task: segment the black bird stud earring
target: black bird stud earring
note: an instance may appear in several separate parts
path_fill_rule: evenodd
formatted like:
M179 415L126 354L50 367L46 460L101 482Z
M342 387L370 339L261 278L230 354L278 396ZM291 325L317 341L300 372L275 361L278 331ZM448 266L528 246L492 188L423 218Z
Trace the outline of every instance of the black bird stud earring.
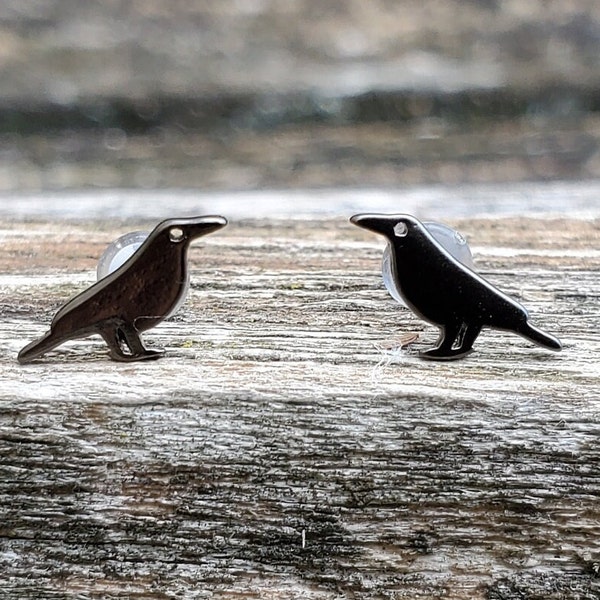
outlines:
M471 352L473 344L484 326L514 332L545 348L558 351L562 348L560 341L553 336L531 325L525 308L502 292L455 258L441 246L421 222L409 215L357 214L350 219L353 224L384 236L389 244L390 272L396 292L416 315L439 328L440 336L437 346L419 353L421 357L436 360L452 360L462 358Z
M228 223L222 216L202 216L197 217L166 220L157 225L131 256L121 265L83 292L66 303L54 316L50 329L45 335L27 345L19 352L18 359L20 363L27 363L41 356L66 341L98 333L108 345L111 359L126 362L157 358L163 354L162 350L145 348L140 333L153 327L169 316L178 306L186 291L188 278L187 251L192 240L221 229Z

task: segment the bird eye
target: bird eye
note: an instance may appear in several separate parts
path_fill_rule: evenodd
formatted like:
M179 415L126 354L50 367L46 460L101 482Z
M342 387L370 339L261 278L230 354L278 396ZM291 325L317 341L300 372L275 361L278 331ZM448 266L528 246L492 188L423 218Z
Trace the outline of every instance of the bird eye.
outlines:
M182 229L178 227L174 227L169 230L169 239L173 242L177 243L182 241L184 237L184 233Z
M395 225L394 229L394 233L396 237L404 237L406 236L408 232L408 228L405 222L399 222Z

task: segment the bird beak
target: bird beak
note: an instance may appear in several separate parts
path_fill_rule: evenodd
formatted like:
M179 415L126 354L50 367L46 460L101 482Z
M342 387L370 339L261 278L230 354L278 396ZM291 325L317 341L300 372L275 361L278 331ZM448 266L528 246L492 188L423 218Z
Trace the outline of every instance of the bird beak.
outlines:
M350 222L360 227L379 234L386 235L387 221L382 215L368 214L358 214L350 217Z
M200 237L216 231L226 226L228 221L222 216L210 215L212 216L204 216L193 219L189 226L190 238Z

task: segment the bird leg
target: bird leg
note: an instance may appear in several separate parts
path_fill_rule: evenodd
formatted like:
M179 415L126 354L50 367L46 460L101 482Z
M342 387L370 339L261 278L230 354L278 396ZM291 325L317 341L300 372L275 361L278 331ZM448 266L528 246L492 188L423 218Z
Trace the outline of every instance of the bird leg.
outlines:
M462 357L469 353L471 348L465 345L465 340L468 342L467 336L471 337L469 334L469 327L464 324L459 322L445 325L440 327L440 335L437 346L428 350L422 351L419 353L422 358L434 360L454 360ZM471 346L479 331L477 332L470 342Z
M163 350L150 350L145 347L137 330L131 325L123 321L108 325L101 329L100 333L109 347L111 359L122 362L131 362L141 360L154 359L158 358L163 354Z
M470 324L464 324L463 328L461 331L461 337L458 349L462 355L469 353L472 349L473 344L481 331L482 327L479 323L472 323Z

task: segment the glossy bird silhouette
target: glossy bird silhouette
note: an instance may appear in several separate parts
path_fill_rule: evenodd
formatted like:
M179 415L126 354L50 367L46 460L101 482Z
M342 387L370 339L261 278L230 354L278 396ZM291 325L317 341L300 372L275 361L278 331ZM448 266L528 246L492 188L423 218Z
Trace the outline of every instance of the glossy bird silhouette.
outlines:
M454 258L437 242L420 221L409 215L358 214L349 219L356 225L384 236L390 245L391 268L394 286L409 308L421 318L439 328L440 336L436 346L419 354L424 358L443 360L454 360L465 356L471 352L474 343L482 328L487 327L514 332L545 348L558 351L562 348L560 341L553 336L535 327L528 322L529 317L525 308Z
M111 359L119 361L133 361L157 358L163 354L162 350L145 348L140 333L153 327L169 316L185 292L188 279L187 268L187 252L191 241L222 228L228 223L222 216L202 216L167 220L160 223L131 257L115 271L102 279L66 303L56 314L47 333L41 338L30 343L21 350L18 356L19 363L28 363L68 340L99 334L109 346Z

